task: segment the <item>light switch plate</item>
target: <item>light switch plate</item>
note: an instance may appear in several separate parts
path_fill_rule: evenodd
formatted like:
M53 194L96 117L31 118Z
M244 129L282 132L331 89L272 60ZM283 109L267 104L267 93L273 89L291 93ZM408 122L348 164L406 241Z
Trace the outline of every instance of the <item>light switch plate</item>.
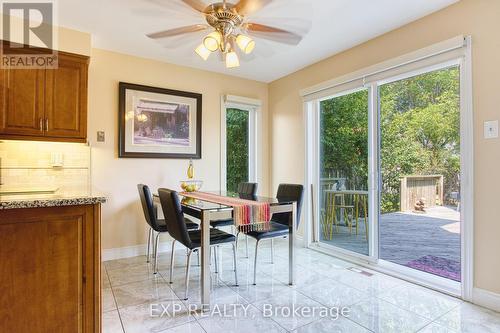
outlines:
M498 138L498 120L494 120L496 121L488 121L484 122L484 138L487 139L491 139Z
M103 131L97 131L97 142L105 142L105 132Z

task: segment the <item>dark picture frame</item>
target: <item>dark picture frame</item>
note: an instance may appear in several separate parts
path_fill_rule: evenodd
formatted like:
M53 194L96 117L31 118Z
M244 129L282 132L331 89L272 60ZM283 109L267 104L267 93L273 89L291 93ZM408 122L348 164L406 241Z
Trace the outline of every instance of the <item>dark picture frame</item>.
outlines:
M201 159L202 133L202 94L123 82L119 82L119 109L118 126L119 141L118 154L120 158L154 158L177 159ZM149 110L147 106L138 111L136 107L130 105L130 99L126 98L128 92L139 96L141 103L153 105ZM162 105L176 111L161 112ZM190 103L170 102L169 98L176 101L180 98ZM193 133L191 122L195 122L196 126ZM154 118L156 127L150 124L153 120L147 118ZM189 152L183 151L183 145L189 148ZM163 98L152 99L151 96L159 96ZM153 106L160 106L160 112L157 108ZM140 95L144 95L144 102L142 99ZM192 110L194 105L197 110ZM145 151L140 151L143 146ZM194 142L195 148L191 147ZM168 151L172 149L177 151Z

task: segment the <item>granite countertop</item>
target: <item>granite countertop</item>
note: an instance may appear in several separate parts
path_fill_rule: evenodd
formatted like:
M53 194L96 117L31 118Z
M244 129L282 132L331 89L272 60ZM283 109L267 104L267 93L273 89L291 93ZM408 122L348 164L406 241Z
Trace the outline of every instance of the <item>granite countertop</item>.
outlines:
M38 194L6 195L0 195L0 210L5 209L34 208L43 207L69 206L78 205L88 205L106 202L106 197L100 193L93 191L72 191L71 192L57 191L52 194Z

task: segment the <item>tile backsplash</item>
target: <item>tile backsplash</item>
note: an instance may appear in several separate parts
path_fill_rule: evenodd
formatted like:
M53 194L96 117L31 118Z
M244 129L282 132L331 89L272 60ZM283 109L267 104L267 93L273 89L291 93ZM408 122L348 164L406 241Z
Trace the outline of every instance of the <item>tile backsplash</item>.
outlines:
M76 143L65 143L0 140L1 176L1 182L4 187L42 187L46 186L57 187L62 191L77 191L90 189L90 167L91 149L88 145Z

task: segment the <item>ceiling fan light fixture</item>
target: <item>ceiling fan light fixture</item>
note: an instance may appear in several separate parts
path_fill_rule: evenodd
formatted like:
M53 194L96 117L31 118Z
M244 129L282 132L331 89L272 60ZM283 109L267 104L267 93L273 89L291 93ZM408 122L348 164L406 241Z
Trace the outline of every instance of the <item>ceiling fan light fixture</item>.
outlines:
M204 45L205 44L200 44L195 50L195 51L202 59L206 61L210 55L211 53L211 51L207 49Z
M222 35L217 31L213 31L213 32L209 34L204 38L203 43L206 49L212 52L214 52L218 50L222 40Z
M240 66L239 59L236 53L237 52L231 51L226 54L226 67L229 68L233 68L238 67Z
M245 60L251 60L246 56L254 51L257 42L252 39L253 34L260 39L267 39L279 43L291 45L298 45L309 28L301 34L291 31L285 30L281 27L277 27L248 21L247 17L276 0L179 0L198 12L207 24L194 24L156 32L145 36L157 40L193 33L204 32L200 45L196 47L195 51L205 62L209 58L211 53L216 53L229 69L240 66L239 55ZM208 6L207 2L215 1ZM300 18L300 22L306 21Z
M254 50L255 46L255 41L251 38L245 35L239 34L236 38L236 42L238 46L245 54L249 54Z

